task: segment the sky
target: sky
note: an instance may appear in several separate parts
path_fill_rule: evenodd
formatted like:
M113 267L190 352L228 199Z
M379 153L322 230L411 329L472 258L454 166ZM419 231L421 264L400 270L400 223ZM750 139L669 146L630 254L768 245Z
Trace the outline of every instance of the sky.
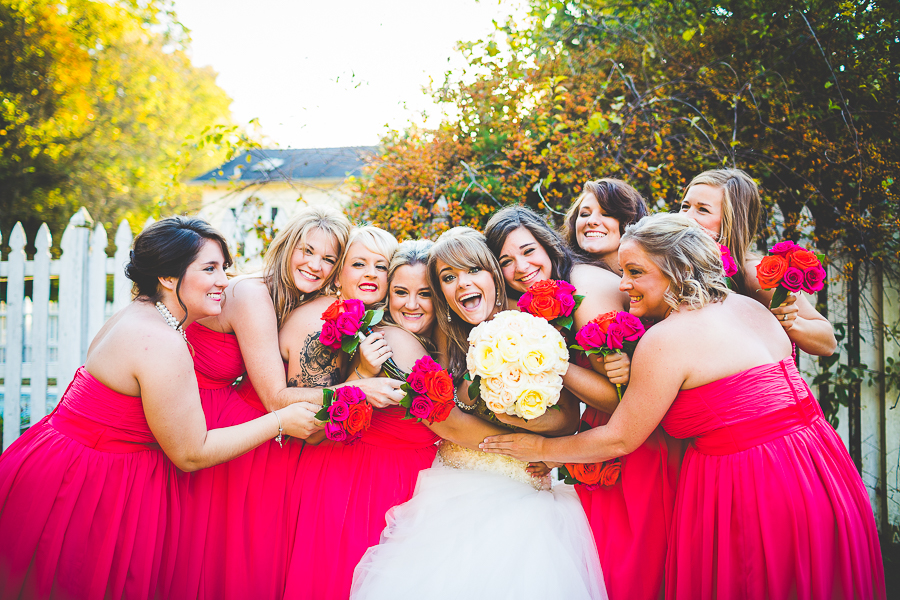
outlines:
M422 124L423 110L434 126L441 112L422 90L432 77L437 86L448 68L459 69L465 64L456 48L457 41L481 39L493 30L492 19L504 22L511 4L494 0L332 0L328 2L305 0L175 0L175 9L181 23L191 31L192 60L196 66L210 66L219 74L217 82L233 100L232 113L238 125L257 117L272 147L299 148L375 145L388 128L403 129L411 120Z

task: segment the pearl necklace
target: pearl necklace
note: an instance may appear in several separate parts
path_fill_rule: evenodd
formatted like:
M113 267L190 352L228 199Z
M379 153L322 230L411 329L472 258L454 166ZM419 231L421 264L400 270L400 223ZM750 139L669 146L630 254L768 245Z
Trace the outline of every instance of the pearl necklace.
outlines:
M168 309L162 302L158 301L155 305L158 311L165 320L168 325L180 333L186 343L188 343L184 329L178 322L178 321L171 313Z

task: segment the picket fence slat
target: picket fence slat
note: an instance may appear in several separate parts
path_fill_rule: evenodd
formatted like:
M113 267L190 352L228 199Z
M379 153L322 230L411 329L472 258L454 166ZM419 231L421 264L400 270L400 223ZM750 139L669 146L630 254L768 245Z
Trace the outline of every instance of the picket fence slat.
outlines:
M107 269L107 261L106 248L108 244L108 239L105 229L102 224L97 224L91 236L88 264L87 303L86 309L88 318L85 339L87 345L99 331L105 321Z
M7 305L6 326L7 334L6 371L8 375L5 379L3 440L4 448L12 443L19 435L21 378L16 376L8 377L20 372L22 364L23 332L24 328L23 317L25 256L24 249L26 243L24 231L21 223L17 223L13 229L9 240L10 252L8 257L9 271L7 282Z
M114 288L113 311L115 312L125 307L131 301L131 281L124 276L124 267L129 262L133 236L129 223L123 219L119 225L114 239L116 250L111 267L107 270L114 274Z
M89 235L89 215L83 207L71 219L64 232L61 242L62 255L60 259L61 270L59 281L59 344L58 377L64 381L69 381L74 375L81 363L82 351L84 344L86 321L85 287L87 283L87 266Z
M51 259L49 251L52 241L50 231L46 224L42 224L35 241L36 252L34 260L32 311L31 340L31 365L30 424L34 425L47 414L46 400L47 396L47 371L49 344L48 328L50 292L50 271Z

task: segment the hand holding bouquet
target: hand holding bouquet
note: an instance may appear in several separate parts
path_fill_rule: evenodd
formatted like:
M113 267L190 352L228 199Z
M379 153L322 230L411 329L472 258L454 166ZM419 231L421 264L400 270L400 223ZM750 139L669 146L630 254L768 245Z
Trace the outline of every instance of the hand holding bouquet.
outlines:
M365 306L362 301L354 299L344 300L338 299L322 313L323 326L318 339L323 345L336 351L341 350L349 354L353 353L361 340L366 339L363 330L380 322L383 316L383 310L365 310Z
M631 357L639 339L645 332L644 326L638 318L625 311L613 311L603 314L589 322L576 333L576 344L571 348L581 350L586 354L600 354L604 356L615 353L624 352ZM619 400L622 396L622 388L621 384L616 384Z
M560 280L546 280L535 283L528 290L517 302L517 307L524 312L545 319L553 325L561 329L570 329L573 323L573 313L580 305L584 297L579 295L575 295L576 288L567 282Z
M400 401L400 405L407 409L407 418L426 420L431 424L446 420L455 404L454 399L454 387L452 379L432 358L426 355L415 363L410 374L401 388L406 393L406 397Z
M518 416L525 419L534 419L544 414L549 407L557 403L562 386L562 375L568 370L568 351L561 334L544 319L520 311L504 311L475 327L468 336L469 348L466 359L468 372L465 378L473 382L468 391L471 398L480 396L492 412Z
M822 263L825 259L824 255L817 255L788 240L779 243L772 247L769 254L757 265L757 279L763 289L775 289L769 308L777 308L787 299L788 293L795 293L802 289L811 294L822 289L827 275Z
M335 390L323 389L323 407L314 417L325 423L325 433L328 440L350 444L358 440L371 424L372 408L366 400L366 396L360 388L352 386L343 386Z

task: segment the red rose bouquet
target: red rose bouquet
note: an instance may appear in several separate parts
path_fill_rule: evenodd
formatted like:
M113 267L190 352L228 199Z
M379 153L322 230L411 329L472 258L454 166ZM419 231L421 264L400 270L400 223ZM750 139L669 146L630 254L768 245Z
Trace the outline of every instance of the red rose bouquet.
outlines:
M763 289L775 289L769 308L776 308L785 301L789 293L795 293L801 290L811 293L817 292L823 288L827 274L821 263L825 260L824 255L818 255L797 245L788 239L772 247L769 255L763 258L757 266L757 279Z
M359 439L370 426L373 409L366 401L366 397L360 388L352 386L343 386L335 390L323 389L323 408L315 415L316 419L325 422L325 433L328 440L350 444Z
M604 356L615 353L625 352L628 356L632 356L638 341L645 332L645 328L641 321L635 316L623 311L613 311L601 315L589 322L576 333L576 344L570 347L582 351L587 355L594 354L600 354ZM620 400L622 393L621 384L617 384L617 390Z
M580 305L584 297L575 294L576 288L567 282L560 280L544 280L534 284L528 290L517 302L517 307L522 311L545 319L556 327L563 329L570 329L573 323L573 313Z
M445 371L430 356L424 356L415 363L410 374L401 388L406 394L405 398L399 404L407 410L407 418L422 420L427 420L430 424L444 421L449 415L454 405L454 387L452 379L449 374Z
M319 335L319 340L323 345L336 351L341 350L349 354L353 354L361 340L365 338L362 330L380 322L383 316L383 310L365 310L365 306L362 301L354 299L348 300L337 300L322 313L322 319L324 323Z
M566 483L585 485L589 492L600 488L614 485L620 479L621 465L621 459L617 458L609 461L597 463L567 463L563 466L558 468L558 478Z

